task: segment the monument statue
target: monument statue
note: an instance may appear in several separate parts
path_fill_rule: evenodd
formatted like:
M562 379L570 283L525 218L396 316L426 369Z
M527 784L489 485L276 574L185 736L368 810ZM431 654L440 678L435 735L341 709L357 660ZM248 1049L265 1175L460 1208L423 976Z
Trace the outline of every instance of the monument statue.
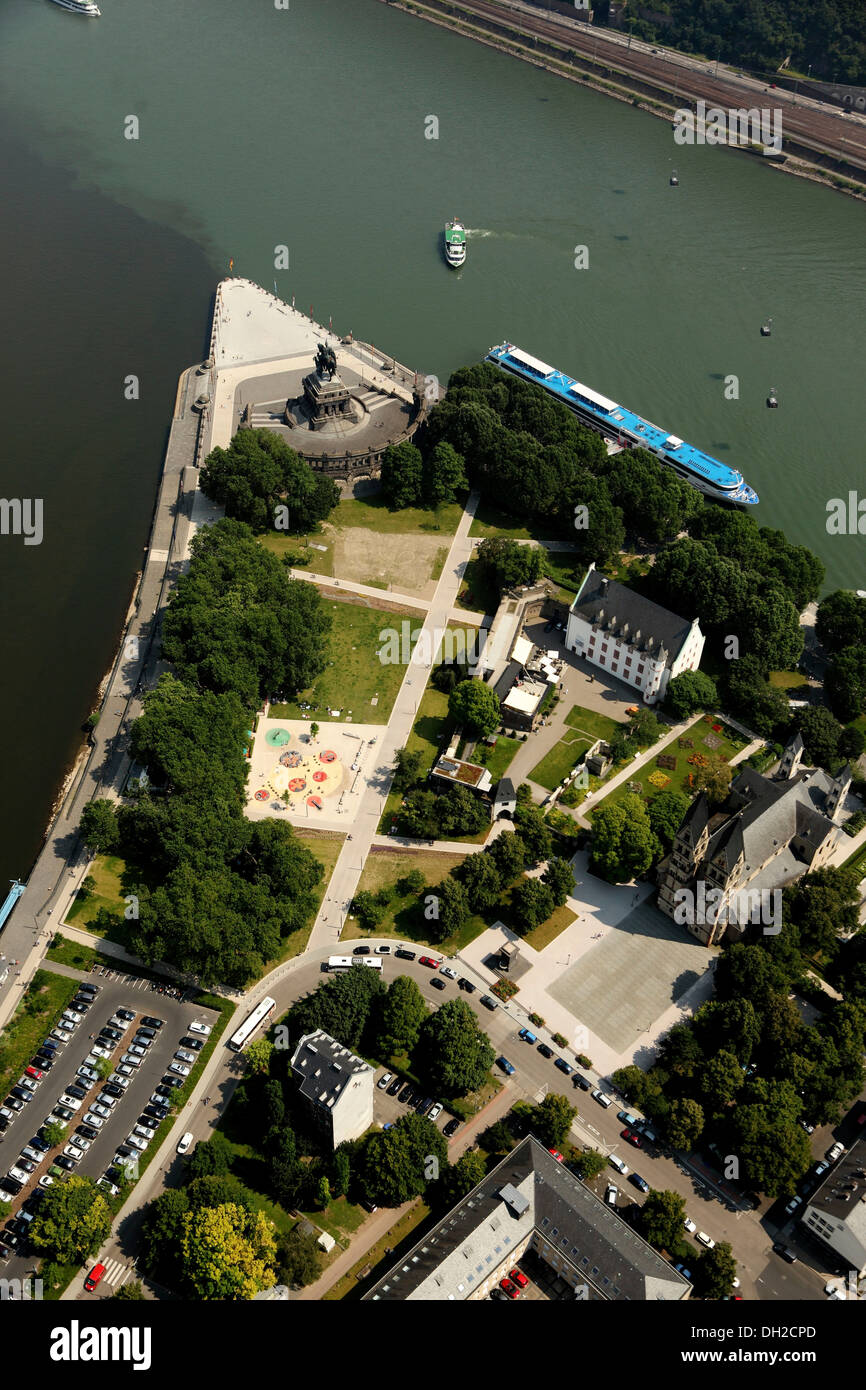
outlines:
M333 348L321 343L317 347L315 364L318 375L323 379L327 375L329 380L336 376L337 370L336 354Z

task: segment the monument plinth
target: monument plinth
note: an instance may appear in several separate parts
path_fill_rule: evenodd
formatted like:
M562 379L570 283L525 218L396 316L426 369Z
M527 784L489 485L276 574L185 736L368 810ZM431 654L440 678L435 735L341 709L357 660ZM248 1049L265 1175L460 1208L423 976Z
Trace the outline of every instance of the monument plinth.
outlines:
M337 369L336 356L333 348L320 343L317 350L314 371L303 378L304 412L308 428L316 433L321 431L338 433L354 427L358 419L350 390L343 381ZM289 399L286 404L286 423L294 423L295 412L291 408L297 404Z

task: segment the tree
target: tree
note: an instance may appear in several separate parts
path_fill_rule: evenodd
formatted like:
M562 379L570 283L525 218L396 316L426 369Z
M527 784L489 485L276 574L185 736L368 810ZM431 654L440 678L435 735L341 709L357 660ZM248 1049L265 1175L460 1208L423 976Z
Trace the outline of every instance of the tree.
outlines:
M684 672L670 681L667 688L664 704L667 711L678 721L682 721L698 710L714 710L718 703L718 692L714 681L701 670Z
M144 1268L153 1274L160 1274L172 1282L177 1268L182 1218L189 1209L189 1197L185 1190L168 1189L147 1206L143 1223L139 1244L140 1257Z
M112 1294L112 1301L118 1300L125 1301L140 1301L144 1299L144 1295L141 1282L136 1280L132 1280L122 1285Z
M451 787L445 792L436 796L433 808L433 817L440 836L445 838L455 835L474 834L489 822L489 811L484 802L479 799L467 788L459 784Z
M555 908L564 905L567 899L575 893L575 882L574 875L570 862L562 858L554 857L548 861L547 865L542 875L542 882L551 890Z
M288 1016L292 1040L296 1041L303 1035L319 1028L351 1050L357 1050L371 1014L379 999L385 992L385 987L374 971L363 969L354 969L343 974L336 975L318 988L313 994L298 1001L292 1006Z
M731 1052L723 1049L707 1059L697 1077L704 1108L720 1113L731 1104L744 1082L744 1075L736 1056Z
M416 1114L409 1114L401 1117L389 1131L372 1131L363 1140L357 1160L357 1179L367 1199L383 1206L397 1206L423 1193L430 1182L436 1181L447 1162L447 1141L432 1122Z
M359 890L353 899L351 905L351 910L358 918L360 926L365 930L373 930L382 920L385 914L385 908L369 890Z
M320 730L320 725L314 721L310 725L310 735L311 739L314 743L317 741Z
M422 500L423 476L423 465L420 451L410 442L405 440L397 444L388 445L383 454L380 475L381 491L391 509L396 510L419 505Z
M866 711L866 646L850 646L840 650L831 661L825 675L824 686L825 696L830 707L839 720L846 722L854 719Z
M321 1271L321 1251L314 1233L301 1231L298 1225L290 1231L280 1236L276 1243L275 1268L279 1282L293 1288L300 1288L315 1282Z
M685 1201L679 1194L670 1190L650 1190L635 1219L635 1223L646 1240L658 1249L671 1250L679 1244L683 1236L685 1213Z
M273 1266L276 1250L272 1224L262 1211L252 1213L235 1204L224 1205L187 1212L181 1219L180 1258L184 1291L201 1300L250 1300L259 1292L276 1284Z
M431 1092L449 1100L478 1089L483 1083L495 1056L487 1037L481 1030L475 1014L463 1000L449 1000L439 1009L428 1016L421 1025L415 1060L418 1072Z
M667 1137L672 1147L688 1153L694 1148L704 1128L704 1111L697 1101L687 1098L678 1098L672 1101L667 1122Z
M454 720L475 736L480 738L489 735L497 727L500 717L499 701L493 689L477 678L458 683L449 696L449 713Z
M399 878L396 885L398 894L402 896L420 896L428 886L422 871L418 869L414 869Z
M333 1154L331 1177L331 1189L334 1197L344 1196L348 1191L352 1175L351 1160L351 1146L346 1143L342 1143Z
M665 853L670 849L689 806L689 798L682 793L667 791L662 791L651 799L648 806L648 813L650 825Z
M704 1251L697 1266L695 1282L697 1292L705 1299L720 1300L729 1296L733 1288L733 1282L736 1277L737 1266L730 1243L724 1241L716 1243L714 1248Z
M245 1057L247 1069L252 1075L265 1075L269 1072L274 1051L274 1043L267 1038L260 1038L251 1043L245 1051Z
M466 489L468 485L465 468L465 460L446 440L440 440L429 454L424 465L423 490L428 505L435 507L455 501L458 493Z
M295 1196L302 1174L297 1152L297 1145L294 1132L289 1125L285 1125L274 1135L271 1146L270 1183L279 1200L285 1205L291 1208L295 1205Z
M746 999L732 999L726 1001L710 1000L700 1008L693 1025L704 1052L707 1058L725 1050L743 1064L748 1064L761 1032L761 1023L751 1002Z
M482 852L491 858L498 869L502 885L506 886L511 883L523 872L526 862L526 844L519 832L510 832L504 831Z
M866 646L866 600L849 590L836 590L821 601L817 612L815 629L818 639L829 653L833 654L846 648Z
M471 914L466 890L458 880L449 876L438 885L433 894L437 912L436 916L428 918L426 907L424 915L424 929L430 941L434 943L442 942L460 932Z
M483 540L475 550L474 556L477 569L485 581L499 592L516 586L533 583L543 571L544 553L539 547L521 545L510 539L497 537Z
M534 805L531 801L521 804L519 800L515 813L515 823L525 850L527 864L536 864L550 859L553 849L553 836L540 808Z
M837 750L839 756L855 763L866 750L866 737L859 727L853 726L843 728L839 738Z
M282 1084L279 1079L274 1078L267 1081L264 1088L263 1103L263 1131L266 1135L272 1130L281 1126L285 1118L286 1111L285 1098Z
M785 890L783 900L783 915L786 926L796 926L801 947L809 953L819 953L832 957L837 949L840 933L849 936L859 930L859 894L856 873L844 868L824 867L806 875Z
M395 758L395 769L392 785L395 790L404 791L415 785L420 779L424 763L423 753L417 749L411 752L408 748L404 747L396 751Z
M482 1154L477 1150L470 1150L463 1154L453 1166L448 1166L440 1178L439 1202L446 1210L450 1210L480 1183L486 1175L486 1165Z
M530 1107L529 1128L546 1148L559 1148L567 1138L574 1118L577 1114L577 1109L569 1103L567 1098L557 1092L549 1092L538 1105Z
M657 741L665 730L665 726L650 709L641 705L629 719L628 728L631 737L637 742L640 747L646 747Z
M696 793L705 792L711 806L719 806L725 801L729 793L733 774L731 766L722 757L711 756L703 763L696 767L692 776L692 788Z
M469 904L473 912L480 913L492 908L498 903L503 885L499 870L494 859L485 852L469 854L456 871L456 875L464 886Z
M35 1217L29 1228L28 1239L33 1248L51 1260L63 1264L83 1264L103 1243L111 1232L111 1211L104 1197L91 1179L71 1174L64 1183L58 1183L46 1190Z
M646 806L640 796L628 793L620 799L601 804L593 816L592 870L614 882L622 882L643 877L660 851L660 845L653 831Z
M811 1159L808 1136L795 1121L779 1114L778 1087L772 1103L738 1104L731 1115L731 1129L744 1176L748 1182L773 1197L792 1191L809 1166Z
M311 530L328 515L340 499L339 489L332 481L313 471L280 435L265 429L242 429L235 434L227 450L216 448L208 455L201 472L201 486L205 495L224 506L227 516L249 524L257 532L280 523L279 529L302 533Z
M43 1126L43 1132L45 1140L53 1149L65 1141L66 1134L66 1126L62 1123L58 1121L51 1121Z
M516 930L524 934L545 922L552 914L556 905L554 894L548 885L539 878L523 878L512 890L511 899L512 917Z
M189 1181L199 1178L225 1174L230 1171L233 1155L233 1151L230 1143L218 1129L206 1142L198 1142L188 1160L187 1170Z
M807 761L812 764L831 767L836 760L839 740L842 730L841 726L828 709L821 706L807 706L796 711L794 722L803 739Z
M119 837L118 823L115 804L106 797L89 802L83 809L79 826L79 833L84 844L91 850L110 854L117 848Z
M410 1054L415 1047L421 1026L428 1013L426 1002L416 982L408 976L402 975L393 980L382 1003L376 1038L376 1054L385 1058L401 1053Z
M331 1194L330 1184L327 1176L323 1174L319 1177L315 1196L314 1206L317 1211L323 1211L329 1206L332 1199Z
M577 1155L574 1160L574 1164L580 1176L585 1182L589 1182L606 1170L608 1161L606 1155L595 1149L588 1149Z

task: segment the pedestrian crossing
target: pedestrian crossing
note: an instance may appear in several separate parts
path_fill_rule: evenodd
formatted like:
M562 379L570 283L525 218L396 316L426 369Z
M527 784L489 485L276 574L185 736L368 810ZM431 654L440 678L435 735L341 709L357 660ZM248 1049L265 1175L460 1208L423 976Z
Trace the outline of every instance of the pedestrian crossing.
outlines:
M105 1273L103 1277L103 1282L113 1287L123 1285L132 1274L132 1266L120 1260L108 1258L105 1262Z

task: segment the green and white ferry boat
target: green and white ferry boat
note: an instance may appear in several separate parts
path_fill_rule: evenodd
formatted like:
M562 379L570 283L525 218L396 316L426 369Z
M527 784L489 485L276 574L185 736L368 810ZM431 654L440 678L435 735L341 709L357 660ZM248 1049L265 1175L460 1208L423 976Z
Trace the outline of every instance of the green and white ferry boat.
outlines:
M449 265L456 268L464 264L466 257L466 230L458 219L454 218L445 225L445 251L446 259Z

